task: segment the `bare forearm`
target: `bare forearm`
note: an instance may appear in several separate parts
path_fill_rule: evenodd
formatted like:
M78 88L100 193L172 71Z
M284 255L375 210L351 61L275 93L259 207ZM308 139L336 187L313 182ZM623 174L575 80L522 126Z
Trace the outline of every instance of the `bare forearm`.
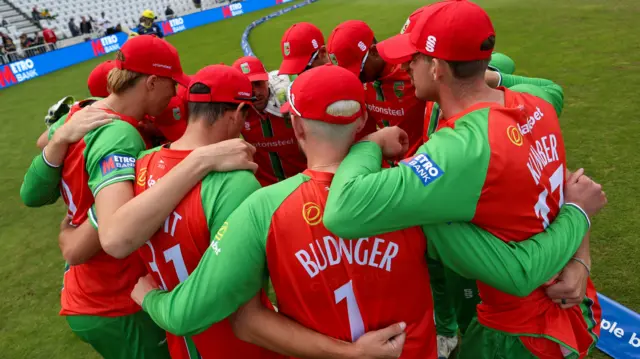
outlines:
M43 153L47 161L52 165L56 166L60 166L63 162L67 152L69 144L61 140L55 136L48 142L44 148Z
M101 250L100 243L97 232L88 221L87 221L75 229L69 229L61 231L59 238L59 244L63 257L68 264L73 265L83 264L90 259Z
M257 296L230 317L236 336L242 340L287 356L308 359L356 358L357 356L354 344L337 340L311 330L288 318L264 307Z
M192 188L203 178L206 173L196 160L188 157L169 172L152 187L132 199L122 206L114 213L109 222L114 224L105 227L100 226L101 236L100 240L104 243L117 244L116 253L112 254L118 257L125 257L143 245L160 227L173 210Z
M590 240L590 231L584 238L582 242L582 243L578 249L575 254L575 257L580 259L586 263L589 267L591 267L590 246L589 244Z

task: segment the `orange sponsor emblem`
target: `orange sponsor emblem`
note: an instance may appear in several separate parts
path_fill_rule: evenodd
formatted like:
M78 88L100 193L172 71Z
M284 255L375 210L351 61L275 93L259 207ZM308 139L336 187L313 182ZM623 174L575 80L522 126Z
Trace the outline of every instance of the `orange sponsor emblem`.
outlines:
M509 126L507 129L507 135L509 139L514 145L518 146L522 146L523 142L523 137L518 128L514 126Z
M136 182L139 186L144 187L146 182L147 174L147 169L146 167L142 169L139 171Z
M304 219L309 225L314 226L319 224L322 220L322 212L320 206L312 202L308 202L303 205L302 214Z

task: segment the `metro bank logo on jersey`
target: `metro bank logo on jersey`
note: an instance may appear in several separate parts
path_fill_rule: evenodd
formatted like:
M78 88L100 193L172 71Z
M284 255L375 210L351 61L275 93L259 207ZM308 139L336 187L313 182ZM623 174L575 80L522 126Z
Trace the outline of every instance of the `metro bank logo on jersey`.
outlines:
M91 44L94 56L98 56L116 51L120 49L120 45L118 39L116 35L111 35L95 40L91 40Z
M444 174L441 168L434 162L431 159L427 154L422 153L410 158L405 159L400 163L409 167L416 174L425 187L426 186L431 183Z
M241 3L235 3L223 7L222 10L224 19L225 18L227 18L235 16L242 15L243 13L243 8Z
M135 157L124 155L119 155L111 154L102 159L100 163L101 172L103 176L104 176L118 169L123 169L130 168L135 169L136 161Z
M180 18L176 18L163 22L162 25L162 30L165 36L173 34L184 31L186 29L183 18L179 17Z
M25 59L27 60L18 61L5 66L0 67L0 88L5 87L12 84L19 83L29 79L37 77L38 75L34 62L30 59Z

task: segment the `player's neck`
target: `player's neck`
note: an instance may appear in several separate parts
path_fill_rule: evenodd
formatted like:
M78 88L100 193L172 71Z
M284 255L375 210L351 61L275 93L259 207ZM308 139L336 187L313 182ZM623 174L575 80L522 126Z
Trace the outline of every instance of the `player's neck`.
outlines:
M311 151L304 151L307 158L307 167L308 169L320 172L336 173L341 163L349 152L349 146L342 150L330 144L311 144L309 147L314 149Z
M111 94L106 98L98 102L98 106L115 112L127 116L134 118L139 121L143 119L145 115L144 110L140 105L140 102L136 96L131 93L127 93L123 95Z
M204 121L196 121L194 122L189 122L184 134L176 141L171 144L170 148L177 150L193 150L197 148L217 143L229 139L229 134L221 129L212 128L217 124L209 125Z
M440 89L438 102L441 108L444 118L447 119L456 115L479 103L496 103L504 105L504 92L490 88L484 81L479 81L474 83L457 86L444 86Z

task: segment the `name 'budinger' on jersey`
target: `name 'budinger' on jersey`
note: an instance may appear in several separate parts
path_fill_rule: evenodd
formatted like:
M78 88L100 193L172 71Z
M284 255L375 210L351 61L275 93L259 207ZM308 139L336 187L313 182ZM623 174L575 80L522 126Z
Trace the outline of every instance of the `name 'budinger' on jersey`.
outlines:
M345 259L349 265L354 264L362 266L369 266L385 270L391 272L392 264L392 260L398 255L399 247L397 243L380 238L361 238L357 240L345 240L341 238L335 238L332 236L325 236L320 240L316 240L309 244L309 249L301 249L294 254L311 279L329 267L338 265Z

